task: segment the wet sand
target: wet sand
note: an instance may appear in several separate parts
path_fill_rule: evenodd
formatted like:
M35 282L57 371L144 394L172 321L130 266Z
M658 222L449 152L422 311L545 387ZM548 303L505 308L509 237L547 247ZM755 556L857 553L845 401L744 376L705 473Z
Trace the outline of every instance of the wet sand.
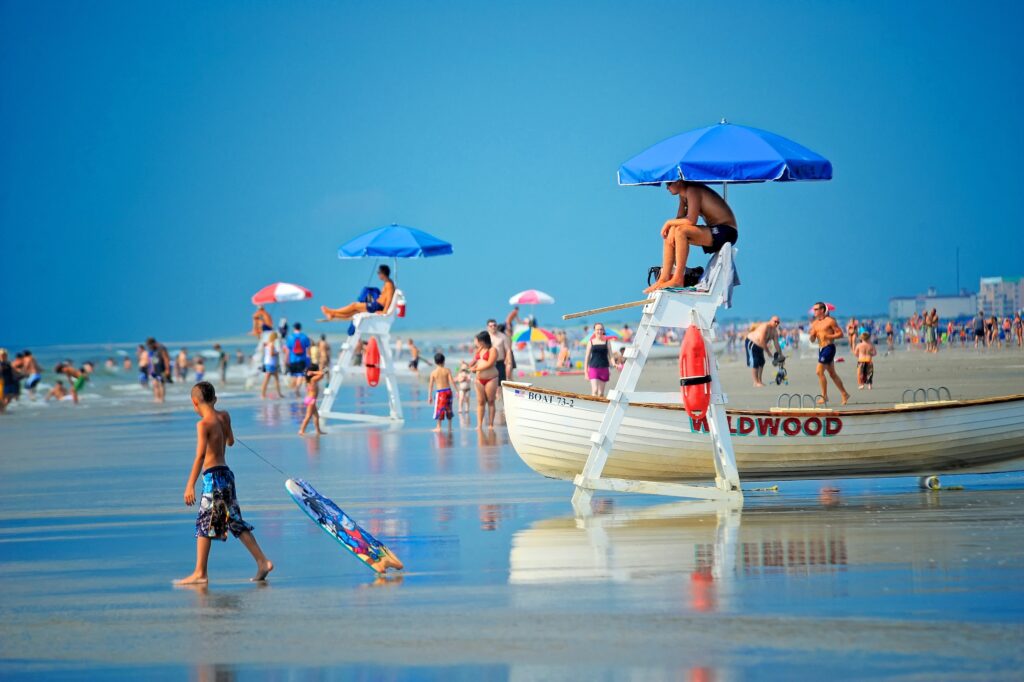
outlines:
M180 500L193 453L194 418L176 386L167 405L25 412L0 418L0 577L0 674L6 679L283 679L648 680L821 679L1018 679L1024 656L1024 478L1021 474L943 477L944 485L964 485L964 490L919 491L911 478L844 481L839 496L820 496L818 481L782 483L777 493L750 491L741 510L638 496L598 496L595 518L573 519L569 484L538 477L517 459L502 428L490 435L460 423L452 436L433 434L423 385L405 382L407 421L403 429L333 426L320 440L294 436L301 416L300 401L260 401L242 393L226 395L221 406L231 410L237 435L289 474L305 478L393 548L409 570L382 582L313 524L286 495L281 475L237 445L230 453L243 511L276 568L266 586L249 583L253 563L238 541L214 544L209 587L173 588L170 581L191 571L195 511ZM956 398L1020 391L1024 354L976 358L956 353L878 359L876 400L899 400L897 379L948 385ZM722 370L731 399L773 404L778 390L745 388L746 368L727 359ZM645 381L666 391L678 385L669 362ZM383 410L383 394L362 389L356 398L364 409ZM789 362L794 389L812 363Z

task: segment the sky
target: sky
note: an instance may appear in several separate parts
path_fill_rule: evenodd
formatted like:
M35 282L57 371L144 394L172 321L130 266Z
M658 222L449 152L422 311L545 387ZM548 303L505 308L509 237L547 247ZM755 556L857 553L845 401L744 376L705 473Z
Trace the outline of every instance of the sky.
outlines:
M394 221L424 229L455 244L453 257L400 262L397 281L409 300L405 328L471 328L508 312L508 296L527 287L550 292L557 304L536 310L542 324L555 327L562 313L637 299L649 268L660 260L660 225L675 214L676 202L662 189L617 186L616 170L623 161L666 137L725 119L781 133L829 158L835 169L831 182L758 184L729 188L740 229L737 266L743 282L727 315L746 319L801 315L817 298L834 302L840 315L884 313L890 296L956 288L955 249L960 246L960 283L976 290L979 276L1024 275L1017 163L1024 155L1021 115L1024 11L1018 3L710 2L365 3L347 2L32 2L0 1L0 251L4 257L0 345L213 338L245 332L250 323L252 293L272 281L296 282L314 290L314 300L273 310L311 326L320 304L343 305L368 281L373 262L338 260L337 246L362 232Z

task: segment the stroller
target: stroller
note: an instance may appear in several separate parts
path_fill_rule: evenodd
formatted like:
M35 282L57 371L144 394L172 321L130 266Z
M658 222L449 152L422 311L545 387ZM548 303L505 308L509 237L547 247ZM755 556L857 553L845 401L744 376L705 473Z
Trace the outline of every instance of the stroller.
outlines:
M784 383L788 386L787 371L784 365L786 358L781 352L774 352L772 360L772 365L777 368L775 379L776 385L781 385Z

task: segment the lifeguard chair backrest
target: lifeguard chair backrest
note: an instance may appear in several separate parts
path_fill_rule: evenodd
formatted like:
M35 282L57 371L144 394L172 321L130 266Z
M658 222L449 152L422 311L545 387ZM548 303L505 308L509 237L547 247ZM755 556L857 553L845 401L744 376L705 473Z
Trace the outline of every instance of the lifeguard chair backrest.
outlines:
M387 315L392 315L396 313L398 304L400 300L404 300L404 294L401 290L396 288L391 301L387 310L385 313Z

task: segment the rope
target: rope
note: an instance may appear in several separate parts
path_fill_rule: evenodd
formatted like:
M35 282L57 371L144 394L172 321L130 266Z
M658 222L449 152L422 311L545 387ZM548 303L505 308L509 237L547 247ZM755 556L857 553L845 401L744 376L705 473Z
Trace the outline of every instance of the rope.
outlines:
M235 441L242 445L256 456L281 474L287 478L289 478L288 474L261 455L247 444L243 441L236 437Z

